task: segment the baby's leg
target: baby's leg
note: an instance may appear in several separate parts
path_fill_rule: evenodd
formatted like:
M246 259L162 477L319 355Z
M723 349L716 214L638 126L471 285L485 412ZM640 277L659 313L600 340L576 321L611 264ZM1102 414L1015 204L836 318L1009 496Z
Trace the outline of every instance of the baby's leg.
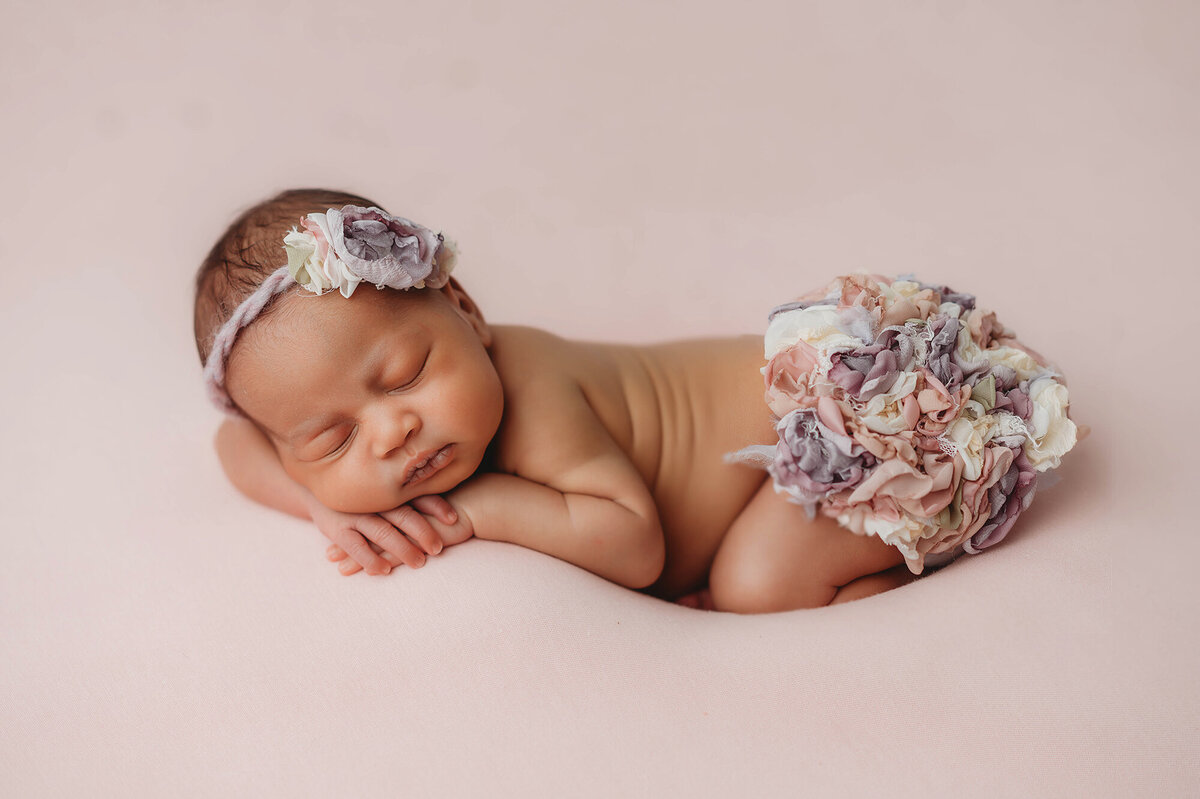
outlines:
M745 613L769 612L821 606L861 598L910 582L915 577L908 572L902 553L873 536L859 536L841 527L832 519L819 515L810 522L803 508L775 493L772 480L768 479L730 527L716 555L710 575L710 590L717 609Z
M838 604L844 602L867 597L911 582L918 578L903 564L888 570L863 576L840 588L829 604Z

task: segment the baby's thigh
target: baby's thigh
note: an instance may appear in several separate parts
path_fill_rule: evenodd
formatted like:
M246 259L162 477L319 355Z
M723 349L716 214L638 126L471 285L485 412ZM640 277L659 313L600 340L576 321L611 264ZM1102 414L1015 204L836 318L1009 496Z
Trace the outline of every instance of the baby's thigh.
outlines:
M836 595L838 588L866 575L877 573L904 563L902 553L874 536L860 536L840 527L834 519L819 515L810 521L803 507L788 501L774 490L773 482L768 478L731 526L716 555L710 575L710 589L718 609L739 612L766 612L827 605Z

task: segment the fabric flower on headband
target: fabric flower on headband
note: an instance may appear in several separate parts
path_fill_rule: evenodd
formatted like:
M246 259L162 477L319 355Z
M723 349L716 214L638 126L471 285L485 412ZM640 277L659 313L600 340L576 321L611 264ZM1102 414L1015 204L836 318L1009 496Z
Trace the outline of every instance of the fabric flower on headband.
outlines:
M974 296L918 282L910 276L852 275L837 278L825 288L773 310L765 338L766 401L776 421L777 445L751 446L726 456L726 460L765 469L773 478L776 491L806 508L811 519L818 511L859 535L875 535L902 552L912 573L922 572L927 556L942 560L963 551L974 554L1001 541L1033 498L1038 475L1059 466L1062 457L1088 431L1068 418L1068 391L1061 374L1000 324L993 313L976 307Z
M375 207L346 206L341 209L309 214L301 221L302 230L292 229L284 238L289 275L306 290L319 294L335 289L348 299L360 283L365 281L379 288L440 288L446 284L454 264L456 252L453 244L445 241L443 236L409 220L390 215Z
M225 365L239 332L254 321L275 298L297 284L316 295L335 289L348 299L362 281L383 289L437 289L446 285L457 258L456 246L442 235L404 218L390 215L377 207L346 206L308 215L283 238L288 262L267 276L254 292L245 298L214 335L203 373L209 399L221 410L232 416L242 416L225 388Z

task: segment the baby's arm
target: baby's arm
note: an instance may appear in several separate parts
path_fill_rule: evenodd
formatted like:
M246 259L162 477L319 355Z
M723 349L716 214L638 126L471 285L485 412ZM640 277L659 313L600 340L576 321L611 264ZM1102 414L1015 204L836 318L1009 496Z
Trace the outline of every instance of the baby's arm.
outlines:
M315 499L310 492L291 478L285 471L267 437L246 419L226 419L217 431L214 444L220 461L226 475L236 488L249 498L259 503L303 519L312 519L311 506Z
M229 419L223 422L217 433L215 443L219 459L226 474L235 487L252 500L300 518L312 520L333 545L330 549L334 560L343 560L339 568L345 575L357 571L356 564L372 574L386 574L392 566L402 563L414 568L424 565L425 553L438 554L443 546L459 542L441 537L430 523L430 519L441 520L440 530L454 532L454 510L438 496L417 497L411 504L379 514L345 514L326 508L304 487L287 474L267 437L246 419Z
M515 474L480 474L451 491L446 497L469 521L476 537L516 543L574 563L612 581L633 588L647 587L660 576L664 563L665 543L654 499L634 465L605 429L577 385L561 378L545 378L537 386L514 394L521 400L508 404L503 444L507 469Z
M451 503L466 515L477 538L504 541L521 545L575 564L611 581L632 588L643 588L654 582L662 572L664 555L663 536L656 517L624 505L619 499L558 489L514 475L490 473L477 476L450 494ZM602 473L600 468L587 472L593 476Z

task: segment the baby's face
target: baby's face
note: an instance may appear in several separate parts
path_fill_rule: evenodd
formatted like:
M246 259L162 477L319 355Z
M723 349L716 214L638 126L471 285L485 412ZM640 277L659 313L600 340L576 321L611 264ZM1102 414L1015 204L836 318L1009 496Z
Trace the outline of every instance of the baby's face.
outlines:
M270 436L286 471L328 508L351 513L370 513L393 509L421 495L447 492L477 471L499 426L503 409L502 385L487 350L492 334L470 300L455 283L440 290L380 291L365 283L348 299L335 292L319 296L302 293L285 295L276 309L244 330L229 360L226 385L233 400Z

